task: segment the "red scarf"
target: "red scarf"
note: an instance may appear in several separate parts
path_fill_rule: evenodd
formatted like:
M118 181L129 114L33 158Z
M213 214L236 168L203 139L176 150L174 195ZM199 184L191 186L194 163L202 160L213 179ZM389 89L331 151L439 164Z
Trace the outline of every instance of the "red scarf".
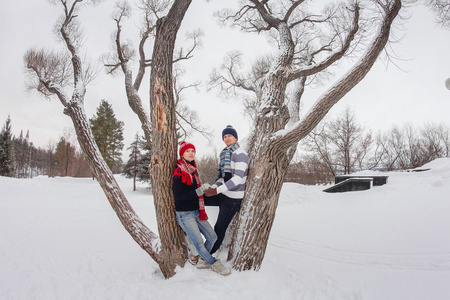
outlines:
M192 164L186 162L182 159L177 160L177 167L181 169L181 174L182 182L188 185L192 185L192 177L193 175L197 183L197 188L201 186L201 183L198 175L197 166L194 160L194 165L190 165ZM204 199L203 195L202 195L200 196L199 197L199 204L200 220L208 220L208 217L205 210ZM177 172L176 170L175 173Z

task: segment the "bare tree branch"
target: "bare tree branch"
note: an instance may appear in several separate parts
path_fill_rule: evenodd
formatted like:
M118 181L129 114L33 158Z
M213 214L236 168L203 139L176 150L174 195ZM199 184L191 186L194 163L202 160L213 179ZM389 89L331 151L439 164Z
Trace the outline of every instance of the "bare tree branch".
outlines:
M224 92L226 94L230 94L230 92L236 96L236 92L235 88L241 88L247 91L255 93L257 92L257 88L253 85L262 78L258 78L250 75L244 76L239 72L242 65L242 53L235 51L227 54L224 61L220 67L221 72L215 71L212 72L209 83L210 87L209 89L219 87L219 91Z
M193 57L192 53L193 53L195 49L201 45L201 37L205 35L204 34L202 30L198 29L188 34L188 38L191 39L193 44L189 50L185 53L181 47L176 58L174 58L173 62L176 63L182 61L180 60L185 60L189 59Z
M176 120L177 126L177 131L182 131L185 141L190 135L190 131L194 131L199 133L211 143L212 132L207 130L205 127L197 125L195 124L200 124L197 112L193 110L190 106L183 105L184 100L182 94L185 90L193 88L197 89L200 85L200 82L197 82L186 85L181 84L179 80L184 73L186 71L177 64L176 64L174 68L173 84L174 84L175 107L175 111L177 116ZM191 130L187 130L186 125L191 128Z
M309 114L292 129L283 135L279 135L276 139L276 143L282 143L288 140L295 141L299 141L308 134L327 113L335 103L339 100L358 83L364 78L388 42L391 26L401 7L401 0L395 0L389 8L384 16L377 35L363 57L344 78L340 80L329 89L319 100L312 109Z
M335 52L327 58L320 63L312 65L309 67L302 68L298 70L292 71L289 75L288 81L291 81L301 77L308 76L312 75L324 70L334 63L342 58L348 50L359 28L358 21L359 23L359 12L360 8L357 4L354 8L354 12L353 25L346 38L342 45L340 50ZM329 48L322 48L317 50L314 54L318 53L317 51L322 51Z
M267 4L266 0L261 2L257 0L250 0L255 6L256 9L259 13L265 22L269 25L268 29L271 27L277 28L281 20L273 16L266 8L265 4Z
M63 88L70 86L70 81L72 77L72 71L70 67L70 58L64 53L58 53L41 50L29 49L24 56L24 62L28 75L27 90L36 90L48 98L55 94L64 95ZM63 105L67 107L67 98L65 95Z
M427 5L433 10L436 15L436 22L442 26L444 28L450 29L450 1L446 0L427 0Z
M294 1L292 5L290 6L283 19L286 23L290 20L289 19L296 8L304 2L306 0L300 0L298 1Z

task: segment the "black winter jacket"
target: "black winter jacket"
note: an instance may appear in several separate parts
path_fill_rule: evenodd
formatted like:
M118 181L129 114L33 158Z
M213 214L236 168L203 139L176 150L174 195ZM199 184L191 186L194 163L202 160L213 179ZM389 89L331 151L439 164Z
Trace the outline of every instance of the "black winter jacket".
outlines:
M173 192L174 194L176 211L186 211L199 210L199 198L195 190L197 188L197 184L196 180L194 176L192 176L192 184L188 185L182 182L181 170L178 166L174 173L173 178Z

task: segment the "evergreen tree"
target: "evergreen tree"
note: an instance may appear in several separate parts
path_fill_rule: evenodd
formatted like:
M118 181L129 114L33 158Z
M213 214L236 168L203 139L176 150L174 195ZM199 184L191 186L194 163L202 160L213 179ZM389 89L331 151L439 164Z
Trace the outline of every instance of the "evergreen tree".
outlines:
M137 190L136 189L136 181L138 170L138 166L141 158L140 143L142 142L138 134L139 133L136 133L135 138L132 144L126 149L131 151L129 157L129 159L125 168L125 174L133 178L133 191Z
M5 124L0 134L0 176L7 176L11 177L14 175L15 163L15 158L14 145L12 136L11 131L11 120L9 115Z
M141 146L141 157L138 165L137 176L138 180L142 182L146 182L150 183L150 177L149 168L151 161L151 150L146 141L142 140L140 144Z
M112 171L115 165L120 165L122 161L121 158L123 146L123 130L124 122L117 120L111 105L106 100L102 100L94 117L90 119L91 128L98 147L103 157Z
M131 145L126 149L131 151L126 165L124 171L126 175L134 179L134 191L135 189L135 181L138 180L142 182L150 182L150 177L148 167L150 163L151 157L150 150L146 141L137 134L136 133L135 139Z

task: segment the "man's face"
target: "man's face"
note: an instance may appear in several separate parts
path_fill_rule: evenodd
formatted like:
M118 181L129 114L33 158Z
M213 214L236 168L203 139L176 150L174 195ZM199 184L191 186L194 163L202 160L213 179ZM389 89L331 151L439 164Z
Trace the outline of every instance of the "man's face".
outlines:
M230 134L226 134L225 136L224 134L223 140L225 143L227 147L228 147L236 143L237 141L237 140L234 136Z

